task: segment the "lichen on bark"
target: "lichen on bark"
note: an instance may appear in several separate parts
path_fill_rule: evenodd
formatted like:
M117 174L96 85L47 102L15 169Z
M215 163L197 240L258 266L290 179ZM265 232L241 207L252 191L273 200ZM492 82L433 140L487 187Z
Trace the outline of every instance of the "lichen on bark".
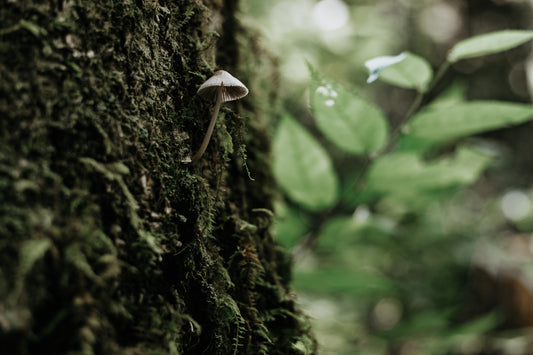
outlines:
M282 354L314 352L314 340L289 291L290 261L285 251L275 245L270 234L272 203L275 190L270 170L268 126L275 101L274 62L257 45L257 35L243 28L236 17L237 1L191 1L34 1L4 1L0 9L0 280L0 349L13 353L156 354ZM251 90L250 98L222 109L217 129L204 157L192 167L179 163L199 145L208 122L210 105L195 95L198 85L217 68L235 73Z

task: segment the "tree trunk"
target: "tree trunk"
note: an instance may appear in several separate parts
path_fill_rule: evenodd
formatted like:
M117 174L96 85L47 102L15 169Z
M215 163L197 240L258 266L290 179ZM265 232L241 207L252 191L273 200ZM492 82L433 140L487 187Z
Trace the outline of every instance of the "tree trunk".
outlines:
M64 354L286 354L315 352L315 342L289 291L290 257L271 240L272 202L275 190L270 169L268 128L275 103L275 62L257 46L257 39L236 20L237 0L117 1L30 1L0 0L0 20L0 354ZM217 69L228 70L248 86L251 95L239 102L223 105L215 132L204 156L193 166L180 163L197 149L207 128L212 104L196 96L196 89Z

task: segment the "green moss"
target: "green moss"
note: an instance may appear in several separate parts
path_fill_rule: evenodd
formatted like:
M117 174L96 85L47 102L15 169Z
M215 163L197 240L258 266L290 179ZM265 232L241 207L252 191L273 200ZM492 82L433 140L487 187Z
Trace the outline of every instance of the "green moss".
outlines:
M267 127L275 97L270 77L275 74L273 61L257 47L255 37L242 29L234 16L235 1L227 1L221 17L210 15L219 8L207 1L212 10L196 1L101 1L88 3L80 0L69 2L11 2L0 9L0 201L0 347L13 353L156 354L261 354L301 353L299 344L314 344L302 316L298 313L288 291L289 257L273 243L269 230L271 202L275 189L269 167L269 140ZM203 159L191 167L180 162L200 144L208 122L210 104L195 96L198 85L217 67L215 57L224 68L237 73L252 91L248 100L224 107L216 132ZM267 70L258 75L254 70L259 64ZM224 23L211 22L216 18L226 18ZM231 44L221 51L221 43Z

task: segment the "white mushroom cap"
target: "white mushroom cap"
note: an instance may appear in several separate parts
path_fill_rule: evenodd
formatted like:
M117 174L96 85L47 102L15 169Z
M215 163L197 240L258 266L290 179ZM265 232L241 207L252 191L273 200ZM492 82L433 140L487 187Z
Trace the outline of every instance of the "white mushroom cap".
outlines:
M243 83L224 70L216 71L213 76L206 80L200 87L196 93L206 99L216 100L219 90L222 90L222 102L237 100L247 95L249 91Z

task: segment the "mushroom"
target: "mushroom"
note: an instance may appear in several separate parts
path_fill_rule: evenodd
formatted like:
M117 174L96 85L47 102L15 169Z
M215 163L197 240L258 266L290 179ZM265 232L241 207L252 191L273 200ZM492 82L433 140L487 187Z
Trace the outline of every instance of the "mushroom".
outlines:
M220 107L222 103L239 99L246 96L249 91L245 85L237 79L227 72L223 70L219 70L211 77L204 82L197 91L197 94L206 99L215 100L215 106L207 132L201 145L197 152L190 159L182 160L186 163L193 163L199 159L204 153L207 147L213 132Z

